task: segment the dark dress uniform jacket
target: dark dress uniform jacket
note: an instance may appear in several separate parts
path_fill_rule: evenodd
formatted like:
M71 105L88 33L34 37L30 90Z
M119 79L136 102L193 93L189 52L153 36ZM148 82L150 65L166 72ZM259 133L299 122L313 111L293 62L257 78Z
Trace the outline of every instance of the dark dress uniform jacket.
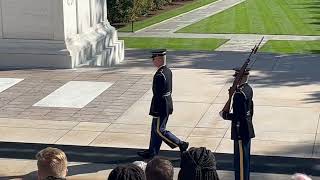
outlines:
M246 83L238 88L235 93L233 99L233 113L228 113L226 119L232 120L231 135L231 139L234 140L240 139L247 140L255 137L254 129L253 126L252 122L253 112L253 100L252 102L253 95L253 91L251 87Z
M171 95L172 89L172 74L171 70L167 67L163 66L158 69L153 78L153 87L152 85L153 94L149 115L151 115L157 117L162 116L166 116L173 113L173 104Z

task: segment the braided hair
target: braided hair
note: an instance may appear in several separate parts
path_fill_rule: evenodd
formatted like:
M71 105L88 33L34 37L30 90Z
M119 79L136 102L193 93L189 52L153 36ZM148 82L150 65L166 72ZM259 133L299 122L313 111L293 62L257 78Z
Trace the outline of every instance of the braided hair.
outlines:
M108 180L146 180L145 174L143 170L139 167L133 164L128 164L126 165L121 165L112 170L110 174L109 175Z
M213 153L209 150L204 147L196 148L193 147L189 149L189 150L182 153L181 157L180 172L179 170L178 180L219 180L218 173L217 175L216 168L216 161Z

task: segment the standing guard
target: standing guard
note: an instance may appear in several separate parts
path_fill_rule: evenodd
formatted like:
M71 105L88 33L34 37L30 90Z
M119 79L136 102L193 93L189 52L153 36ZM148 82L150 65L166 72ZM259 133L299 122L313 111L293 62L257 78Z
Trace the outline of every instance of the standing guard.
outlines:
M149 149L136 153L140 156L146 159L152 158L159 153L162 142L163 141L169 146L173 149L174 148L179 147L181 152L186 151L189 145L189 143L181 140L169 131L166 130L166 126L169 116L173 111L173 104L171 95L172 91L172 73L170 69L166 65L166 51L167 50L163 49L152 51L152 58L154 66L158 68L158 69L153 78L153 87L152 85L153 95L149 115L153 116Z
M245 70L238 86L237 87L235 92L233 96L233 102L232 104L233 112L231 113L225 111L221 111L220 115L223 119L232 121L231 132L231 139L234 140L234 160L235 180L250 180L250 158L251 138L254 138L255 136L252 120L253 114L253 100L252 102L253 95L253 91L249 84L248 85L249 70L245 68ZM236 67L234 76L237 77L240 69Z

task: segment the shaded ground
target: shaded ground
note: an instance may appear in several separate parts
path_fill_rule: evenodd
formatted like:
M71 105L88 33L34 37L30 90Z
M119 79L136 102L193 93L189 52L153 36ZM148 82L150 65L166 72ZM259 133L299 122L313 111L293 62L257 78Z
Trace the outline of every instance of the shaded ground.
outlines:
M68 154L73 161L86 162L101 162L109 164L114 164L130 162L138 159L135 152L148 146L150 127L150 119L148 112L152 93L150 91L153 72L156 70L151 66L150 53L145 51L129 50L126 53L127 60L123 64L110 68L82 68L74 70L23 70L1 71L0 78L25 78L25 80L0 93L2 100L0 116L9 116L0 120L0 141L13 143L1 143L0 153L1 157L21 159L26 158L34 158L34 154L40 149L49 145L62 147ZM253 166L253 172L259 172L289 174L297 171L315 175L319 175L318 160L320 156L319 119L320 111L319 90L320 80L318 74L320 59L318 55L285 55L262 53L258 53L253 68L250 82L254 88L255 113L254 122L256 137L252 142ZM231 170L232 154L233 145L230 139L230 123L219 118L218 113L226 101L227 91L231 83L233 71L231 69L242 64L247 57L249 53L220 52L181 51L168 51L168 65L172 68L174 76L173 97L175 110L168 124L168 129L175 133L182 139L189 141L191 145L196 147L203 146L207 147L216 153L220 170ZM33 103L41 99L65 83L70 80L83 81L111 81L116 82L113 86L82 109L77 109L71 114L72 109L61 108L55 109L43 108L49 112L32 108ZM169 158L178 165L179 154L163 144L161 155Z

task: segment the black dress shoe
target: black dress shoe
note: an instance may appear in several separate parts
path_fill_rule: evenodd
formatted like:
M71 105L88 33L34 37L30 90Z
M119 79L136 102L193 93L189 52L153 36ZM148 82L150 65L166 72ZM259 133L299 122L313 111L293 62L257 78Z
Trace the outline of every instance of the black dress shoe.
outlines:
M187 142L182 141L182 142L179 146L179 148L181 153L187 150L189 145L189 143Z
M136 153L141 157L145 159L150 159L154 157L154 154L151 154L149 150L143 150L145 151L140 151Z

